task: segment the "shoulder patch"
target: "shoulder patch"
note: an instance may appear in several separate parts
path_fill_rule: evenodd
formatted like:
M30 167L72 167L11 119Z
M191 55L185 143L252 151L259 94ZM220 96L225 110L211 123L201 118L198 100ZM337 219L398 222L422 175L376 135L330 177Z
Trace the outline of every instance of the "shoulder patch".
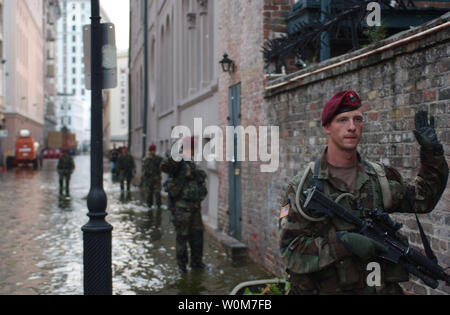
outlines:
M281 207L280 214L280 219L284 218L284 217L288 216L290 208L290 204L289 203L285 205L286 206Z

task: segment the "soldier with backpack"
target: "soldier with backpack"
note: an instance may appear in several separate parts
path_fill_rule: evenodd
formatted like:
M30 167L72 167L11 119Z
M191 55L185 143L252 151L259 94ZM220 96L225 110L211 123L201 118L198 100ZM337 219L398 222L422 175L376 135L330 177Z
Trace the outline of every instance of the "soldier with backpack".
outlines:
M163 159L162 157L156 154L156 146L152 144L149 148L149 156L144 160L142 170L142 177L141 184L146 188L147 194L147 205L151 208L153 205L153 197L155 196L157 208L161 208L161 171L160 167Z
M135 174L136 170L135 163L133 157L129 153L126 147L122 147L122 151L120 156L118 160L116 168L117 168L118 176L120 182L121 194L124 194L125 188L125 181L126 183L126 190L128 194L130 191L131 182Z
M188 243L190 248L190 267L194 269L203 269L205 266L202 261L203 251L203 236L204 230L201 213L201 203L207 195L206 180L207 175L204 171L198 168L192 160L194 152L194 138L191 139L191 148L185 148L185 152L192 157L191 159L187 158L177 162L170 156L170 152L166 153L166 156L161 165L161 170L169 175L168 179L164 184L165 190L168 194L169 202L168 206L172 216L172 221L175 227L176 233L176 256L179 272L184 275L187 271L188 255Z

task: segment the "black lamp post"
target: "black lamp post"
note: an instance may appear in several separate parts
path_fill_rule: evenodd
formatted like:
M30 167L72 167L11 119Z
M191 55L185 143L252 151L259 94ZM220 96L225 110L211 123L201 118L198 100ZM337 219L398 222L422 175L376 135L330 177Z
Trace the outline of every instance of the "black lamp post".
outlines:
M234 72L235 70L235 66L234 61L228 58L228 54L226 53L225 53L222 60L219 62L221 65L224 72Z
M84 252L83 256L84 262L84 295L112 295L111 242L112 226L106 222L107 197L103 188L103 142L102 89L103 85L102 70L102 33L99 0L91 0L91 68L92 78L91 82L92 86L91 107L91 186L87 201L89 222L82 227L83 235Z

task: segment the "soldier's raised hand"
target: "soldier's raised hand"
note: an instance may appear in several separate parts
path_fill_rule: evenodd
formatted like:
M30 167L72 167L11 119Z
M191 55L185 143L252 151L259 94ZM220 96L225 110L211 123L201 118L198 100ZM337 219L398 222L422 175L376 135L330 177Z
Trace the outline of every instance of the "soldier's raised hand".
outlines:
M435 129L435 117L430 115L430 119L428 122L428 112L424 110L419 110L415 115L415 129L413 132L417 141L421 147L427 150L442 150L442 147L438 140L437 135Z

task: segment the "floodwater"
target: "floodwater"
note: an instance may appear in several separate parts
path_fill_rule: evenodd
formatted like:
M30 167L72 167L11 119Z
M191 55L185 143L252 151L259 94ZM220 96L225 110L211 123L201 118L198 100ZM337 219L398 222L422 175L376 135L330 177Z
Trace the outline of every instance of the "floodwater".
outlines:
M86 200L90 184L90 156L79 156L75 158L76 169L70 182L71 200L61 200L58 195L58 177L56 171L56 160L44 160L42 169L37 171L29 169L14 169L0 175L0 295L26 294L35 295L60 295L83 294L83 247L81 227L88 222ZM113 227L112 244L113 294L124 295L164 294L168 295L181 294L203 295L210 294L227 294L238 284L245 281L272 278L272 276L251 262L238 266L232 263L223 252L214 246L209 236L205 232L204 261L207 267L204 271L191 271L183 277L178 274L175 258L175 234L167 209L157 210L148 208L143 201L141 192L134 188L129 200L121 202L119 185L110 181L110 174L104 174L104 187L108 197L108 215L106 219Z

